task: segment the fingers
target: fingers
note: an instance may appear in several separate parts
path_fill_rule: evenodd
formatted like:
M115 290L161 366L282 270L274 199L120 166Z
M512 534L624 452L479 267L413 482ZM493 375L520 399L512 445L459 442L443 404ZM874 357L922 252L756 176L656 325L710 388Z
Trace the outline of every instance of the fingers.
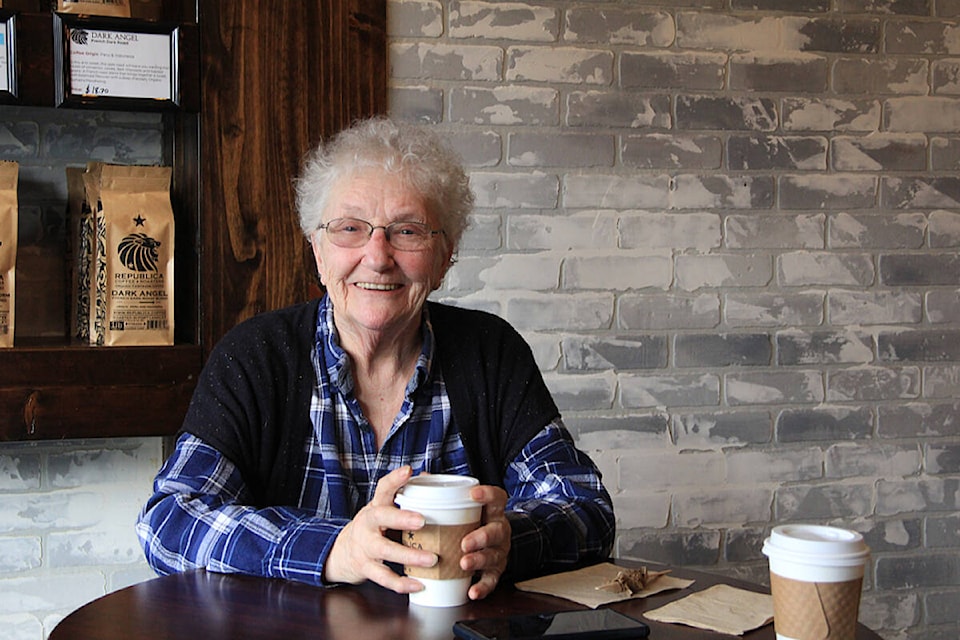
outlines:
M461 568L466 571L480 571L480 578L470 589L468 594L471 599L479 599L487 596L495 588L506 568L509 557L511 537L511 526L505 514L507 495L503 489L490 486L479 486L472 489L471 498L484 504L482 522L482 526L463 537L461 548L464 553L460 563Z

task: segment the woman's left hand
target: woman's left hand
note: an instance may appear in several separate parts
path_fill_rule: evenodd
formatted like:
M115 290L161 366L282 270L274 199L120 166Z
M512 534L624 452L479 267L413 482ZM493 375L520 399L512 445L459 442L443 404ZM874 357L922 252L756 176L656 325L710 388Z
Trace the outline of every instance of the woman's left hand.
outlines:
M464 554L460 562L461 569L465 571L480 571L480 579L470 587L468 594L471 600L482 599L492 592L506 568L511 544L511 526L505 514L507 495L502 488L486 485L481 485L471 489L471 497L484 505L481 526L464 537L461 542L461 548Z

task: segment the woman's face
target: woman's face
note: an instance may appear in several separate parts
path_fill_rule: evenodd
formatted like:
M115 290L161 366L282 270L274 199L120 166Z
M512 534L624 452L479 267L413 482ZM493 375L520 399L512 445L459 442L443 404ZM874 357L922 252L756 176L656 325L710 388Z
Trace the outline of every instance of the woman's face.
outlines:
M356 336L379 334L384 337L415 330L419 325L421 311L428 295L439 286L448 267L452 252L442 234L434 235L420 251L397 250L387 241L385 230L377 228L362 247L348 248L335 245L325 230L317 230L312 237L312 245L319 274L334 307L334 315L338 331ZM339 218L355 218L379 227L399 221L423 222L431 229L439 228L436 219L428 210L423 198L404 183L398 176L374 170L364 170L346 175L333 189L323 216L324 223Z

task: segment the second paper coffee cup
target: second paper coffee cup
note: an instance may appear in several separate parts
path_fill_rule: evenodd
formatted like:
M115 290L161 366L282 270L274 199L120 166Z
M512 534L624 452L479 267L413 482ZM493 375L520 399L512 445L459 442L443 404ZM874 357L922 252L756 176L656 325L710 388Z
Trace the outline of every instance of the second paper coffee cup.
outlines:
M860 533L849 530L825 526L797 524L775 527L763 545L763 553L768 556L774 609L774 624L777 640L854 640L864 571L870 553Z
M457 606L465 603L473 572L464 572L459 565L462 556L461 539L480 525L482 505L470 497L471 488L479 484L475 477L440 474L424 474L412 478L396 495L396 502L401 509L418 512L424 517L426 524L422 529L402 532L404 545L431 551L438 555L439 561L433 568L405 567L405 574L423 583L425 588L409 596L411 604L440 607Z

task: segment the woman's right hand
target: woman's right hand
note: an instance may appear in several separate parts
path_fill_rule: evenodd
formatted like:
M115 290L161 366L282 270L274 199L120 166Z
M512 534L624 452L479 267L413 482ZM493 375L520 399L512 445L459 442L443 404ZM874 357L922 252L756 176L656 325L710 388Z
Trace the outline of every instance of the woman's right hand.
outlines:
M423 516L414 512L400 510L394 503L395 494L414 475L409 464L389 472L378 482L373 499L345 526L335 540L324 568L324 581L356 584L368 580L399 593L410 593L422 590L424 586L415 579L396 574L385 562L422 567L433 567L438 561L436 554L407 547L390 539L385 535L387 531L419 530L425 523Z

